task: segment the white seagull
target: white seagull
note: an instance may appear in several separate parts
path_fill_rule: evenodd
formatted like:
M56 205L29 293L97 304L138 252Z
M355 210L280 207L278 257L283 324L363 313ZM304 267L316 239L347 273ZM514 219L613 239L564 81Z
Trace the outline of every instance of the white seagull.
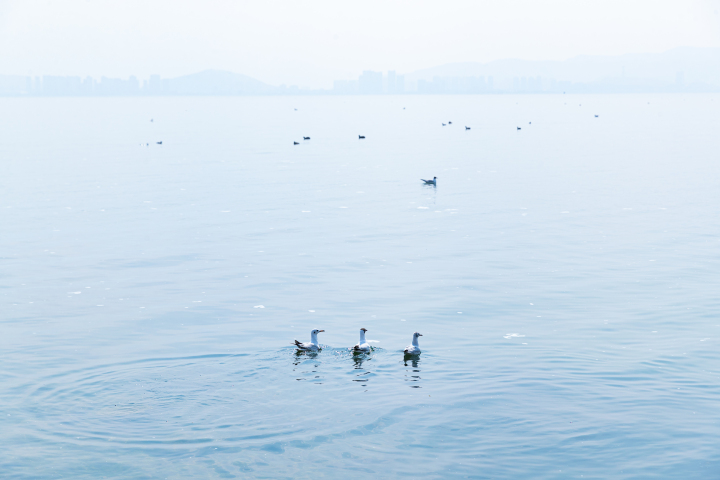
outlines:
M423 335L417 332L416 331L413 335L412 345L408 346L404 349L404 353L412 355L421 353L418 342L418 337Z
M319 346L318 341L317 334L325 330L321 330L315 329L311 331L311 342L302 343L297 340L294 341L294 345L296 345L298 349L303 350L313 351L317 351L321 349Z
M371 351L371 347L367 342L365 338L365 333L368 329L362 328L360 330L360 339L358 343L353 348L353 352L361 352L366 353Z
M436 181L437 177L434 177L433 180L429 180L421 179L421 181L425 182L426 185L436 185Z

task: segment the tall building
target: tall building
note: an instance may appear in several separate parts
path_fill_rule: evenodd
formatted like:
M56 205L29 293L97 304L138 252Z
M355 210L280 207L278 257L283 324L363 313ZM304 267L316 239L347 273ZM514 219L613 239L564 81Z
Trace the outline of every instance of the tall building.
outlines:
M405 92L405 79L404 75L398 75L397 77L396 75L395 88L395 93L399 94Z
M391 94L397 93L396 92L396 72L394 71L388 71L387 73L386 84L385 92Z
M367 71L363 71L358 80L359 93L364 94L381 94L383 90L383 77L382 72Z
M151 75L149 79L148 85L148 89L147 93L151 95L158 95L162 93L162 81L159 75Z

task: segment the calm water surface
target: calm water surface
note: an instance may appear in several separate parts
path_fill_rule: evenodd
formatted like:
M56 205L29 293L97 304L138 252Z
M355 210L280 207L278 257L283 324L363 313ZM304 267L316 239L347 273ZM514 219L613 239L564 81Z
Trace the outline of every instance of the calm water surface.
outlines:
M720 95L553 96L466 96L71 99L0 99L0 472L6 478L338 478L352 473L380 478L720 478L720 303L718 299L720 260ZM312 328L325 329L319 355L296 355L291 340L307 341ZM366 357L349 354L363 326L377 349ZM415 330L423 334L419 359L404 359L402 352ZM419 178L439 177L437 188L421 186Z

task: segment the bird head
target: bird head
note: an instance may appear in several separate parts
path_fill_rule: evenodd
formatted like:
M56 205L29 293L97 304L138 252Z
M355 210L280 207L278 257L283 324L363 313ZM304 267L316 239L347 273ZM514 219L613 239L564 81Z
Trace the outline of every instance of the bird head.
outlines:
M424 336L421 333L417 332L415 332L413 336L416 338L420 336Z
M363 328L359 329L364 332L367 332L367 329Z
M311 333L316 335L321 332L324 332L324 330L313 329Z

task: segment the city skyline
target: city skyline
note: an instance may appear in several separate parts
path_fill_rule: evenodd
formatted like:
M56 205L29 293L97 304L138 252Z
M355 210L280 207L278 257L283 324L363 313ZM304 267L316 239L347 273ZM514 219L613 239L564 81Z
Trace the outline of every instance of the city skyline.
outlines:
M165 78L156 74L144 79L131 75L126 78L65 76L48 75L36 76L0 75L0 96L84 96L183 95L278 95L311 94L332 95L433 94L574 93L673 92L720 91L720 48L676 48L660 54L644 54L609 57L578 56L562 62L538 62L507 59L485 64L471 62L442 65L401 75L394 70L384 72L364 70L353 80L335 80L331 89L313 89L296 85L270 85L247 75L219 70L206 70L193 74L170 78Z

